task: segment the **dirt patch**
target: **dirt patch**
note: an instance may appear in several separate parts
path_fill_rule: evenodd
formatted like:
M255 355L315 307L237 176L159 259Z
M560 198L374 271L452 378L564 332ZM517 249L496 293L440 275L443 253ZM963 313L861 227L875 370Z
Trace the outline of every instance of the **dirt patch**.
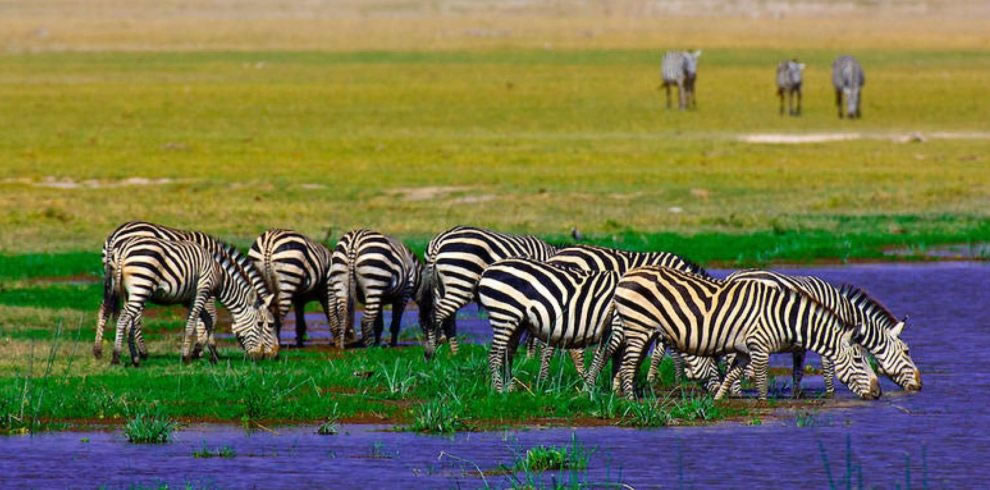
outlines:
M428 186L426 187L407 187L390 189L386 191L389 194L397 197L404 201L423 201L437 199L453 193L469 191L472 188L468 186Z
M61 178L48 176L40 180L36 180L28 178L11 178L3 179L0 183L7 184L17 184L30 185L36 187L70 190L77 189L94 189L147 186L173 184L179 181L169 178L157 178L131 177L119 180L101 180L91 179L79 181L69 178Z
M959 140L963 139L978 140L985 140L990 139L990 132L970 131L947 132L945 131L926 133L916 131L908 133L866 133L850 132L806 133L801 134L791 133L768 133L746 134L738 136L738 140L746 143L763 144L806 144L848 141L864 139L879 140L887 140L902 143L922 143L930 139L938 139Z

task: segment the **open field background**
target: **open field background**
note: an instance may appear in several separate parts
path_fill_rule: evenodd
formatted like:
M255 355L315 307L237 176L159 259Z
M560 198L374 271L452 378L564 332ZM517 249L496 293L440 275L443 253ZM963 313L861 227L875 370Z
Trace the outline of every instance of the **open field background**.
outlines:
M914 1L866 2L566 2L396 1L276 2L254 1L0 0L0 360L0 404L23 428L26 407L45 421L133 415L135 408L163 407L169 416L231 420L291 418L281 400L297 400L300 420L320 419L335 399L343 417L412 422L443 383L444 370L413 377L408 391L396 396L384 367L423 372L419 348L403 349L396 362L388 351L352 352L332 367L321 352L288 352L277 367L238 362L212 369L174 365L181 310L161 310L147 322L154 357L141 371L111 368L87 355L100 294L98 249L104 236L122 221L139 218L214 233L243 247L267 227L289 227L328 241L352 227L367 226L401 236L420 251L431 235L458 223L538 234L563 243L574 226L595 243L678 252L703 263L758 264L774 261L878 259L890 245L922 251L931 245L990 241L990 97L990 10L984 2ZM523 417L595 417L599 402L571 393L576 377L568 370L549 399L514 393L510 405L484 387L481 347L468 353L470 376L450 394L481 399L460 416L488 422ZM660 58L665 49L702 48L696 112L665 111L658 87ZM862 121L837 120L830 83L830 61L843 52L857 55L867 71ZM779 117L774 90L774 66L790 56L807 63L803 117ZM836 136L856 139L789 145L746 143L746 136L767 134ZM198 394L231 387L223 397L186 399L183 387ZM316 388L332 381L346 394L331 397ZM273 370L290 373L272 385L263 385ZM346 375L374 370L369 379ZM925 141L907 141L917 131Z

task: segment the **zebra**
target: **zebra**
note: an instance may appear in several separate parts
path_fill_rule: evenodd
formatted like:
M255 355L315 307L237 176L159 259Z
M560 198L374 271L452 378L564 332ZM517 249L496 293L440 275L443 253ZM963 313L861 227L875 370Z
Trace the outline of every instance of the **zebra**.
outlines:
M916 391L921 389L920 372L911 358L906 344L899 338L906 322L897 320L891 312L864 291L852 285L844 285L838 288L819 278L811 276L792 276L770 271L745 270L732 273L726 280L750 280L761 281L771 286L798 291L810 296L826 307L846 317L851 317L855 323L865 327L867 335L854 347L867 349L877 361L880 373L885 374L906 391ZM792 396L799 397L806 350L799 348L793 352L793 379ZM831 396L834 392L834 369L830 359L822 357L822 368L827 394Z
M689 107L696 107L695 92L695 84L697 73L697 63L702 51L698 50L692 52L684 51L670 51L665 54L662 60L661 69L662 85L666 92L666 108L671 109L671 85L677 86L679 99L679 109L683 110Z
M408 301L412 299L418 303L422 303L422 264L414 253L399 240L368 229L357 229L346 233L339 241L333 251L326 297L333 299L331 328L334 332L338 347L342 348L346 329L350 329L354 322L354 301L361 300L364 304L364 313L361 324L364 345L372 345L372 328L374 328L374 344L379 346L384 325L381 311L383 301L392 304L392 314L390 346L396 346L403 312ZM421 318L425 310L421 307Z
M865 76L861 64L853 57L846 54L837 58L833 63L832 81L835 91L839 119L844 117L861 118L861 91L865 83ZM843 95L846 99L846 108L844 112L842 107Z
M137 237L151 237L165 240L180 241L190 241L203 247L213 254L214 258L225 268L233 270L237 269L248 278L255 291L259 303L271 304L273 298L261 275L253 266L248 258L232 246L202 232L182 230L144 221L129 221L120 225L107 236L102 247L102 262L104 269L104 299L99 309L93 352L94 357L98 358L102 357L102 343L105 326L112 312L118 311L119 300L111 287L113 261L111 257L123 241ZM136 336L141 355L147 358L147 351L144 345L140 322L138 319ZM201 334L205 332L201 324L196 328Z
M140 358L135 343L137 323L148 301L160 304L187 304L190 308L182 343L182 360L188 363L192 358L191 344L197 321L202 321L207 331L212 332L214 326L212 317L206 310L206 304L218 300L229 310L233 318L232 331L249 356L255 359L276 356L279 349L273 331L274 320L266 304L258 301L255 291L242 274L232 263L222 264L214 259L214 255L196 243L145 237L135 237L117 242L117 247L110 257L113 261L113 274L110 287L111 293L121 295L124 303L117 322L112 364L119 364L124 336L127 335L132 364L138 367ZM215 345L210 343L211 362L216 362L218 358Z
M588 271L547 264L535 259L515 258L496 262L485 269L477 286L479 302L488 312L493 332L489 361L493 387L502 392L504 384L501 374L504 367L510 385L512 360L520 338L524 330L548 344L568 348L582 348L607 340L603 353L589 369L586 381L592 382L600 368L599 359L608 358L618 345L621 335L610 331L614 316L611 298L620 277L619 273L612 271Z
M613 271L621 274L631 269L648 265L670 267L685 271L708 276L707 272L700 266L678 255L667 252L637 252L587 245L575 245L558 250L556 254L549 258L546 263L591 271ZM678 374L686 376L690 379L699 379L707 383L718 383L717 368L714 362L705 362L692 356L686 366L680 355L674 352L673 356ZM657 347L653 350L648 377L648 382L653 382L657 374L659 363L665 352L663 345L658 343ZM580 350L571 350L570 354L580 375L583 370L583 356ZM547 372L550 355L546 350L552 351L552 347L547 346L542 357L541 374ZM603 364L604 360L597 360Z
M851 390L864 399L877 399L881 393L876 375L860 351L852 348L851 342L865 334L865 326L854 326L850 319L841 317L806 294L770 286L758 281L720 281L669 268L645 267L628 271L618 284L613 299L624 336L624 346L620 371L622 390L630 398L634 397L634 377L644 349L651 337L658 334L683 352L709 357L736 352L736 358L714 398L722 399L748 363L752 363L760 400L767 399L767 363L771 352L787 351L796 346L802 346L834 360L838 376Z
M787 99L788 114L795 116L800 115L801 111L803 72L805 65L804 63L799 63L797 59L793 59L788 61L783 61L778 64L776 73L777 93L780 99L780 115L784 115L784 109L785 95ZM796 97L796 108L794 103Z
M303 347L306 331L304 308L308 301L319 301L330 325L330 315L328 292L328 283L331 261L331 252L323 245L295 231L282 229L270 229L261 234L252 245L248 254L256 270L260 271L275 298L274 318L277 336L280 340L282 320L289 310L290 306L294 308L296 323L296 346Z
M477 285L485 268L497 261L512 258L531 258L535 260L545 261L557 251L555 247L534 236L503 233L476 227L456 226L436 236L429 242L426 252L426 263L423 288L429 293L423 295L425 308L421 307L421 324L426 338L425 355L427 359L432 359L442 332L449 340L452 353L457 353L455 312L475 298Z

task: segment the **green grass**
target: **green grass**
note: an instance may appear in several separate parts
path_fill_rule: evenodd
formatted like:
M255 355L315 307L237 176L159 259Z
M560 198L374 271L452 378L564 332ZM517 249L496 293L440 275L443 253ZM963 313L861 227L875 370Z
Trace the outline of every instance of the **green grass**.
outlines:
M215 449L208 448L204 442L201 448L193 452L193 457L198 459L221 458L228 459L236 456L236 452L231 446L225 446Z
M169 442L172 434L176 427L176 423L171 419L156 414L140 413L123 425L123 431L125 436L129 442L143 444L143 443L160 444Z
M584 447L578 440L575 434L572 434L571 443L567 446L558 447L541 445L528 449L517 461L514 467L515 470L529 472L538 472L552 470L583 470L587 468L590 457L593 452Z
M624 230L691 236L698 233L748 234L807 229L841 233L841 220L877 216L931 221L930 233L952 234L956 223L940 223L943 215L981 221L987 216L986 140L968 139L905 144L879 139L800 145L763 145L738 142L739 134L759 132L858 132L873 136L914 131L983 131L990 103L983 95L990 61L984 50L939 49L936 42L929 50L856 49L869 75L862 121L838 121L833 111L827 68L835 52L821 49L710 48L702 56L697 111L686 113L662 110L657 84L658 49L496 49L449 51L40 53L0 55L1 151L8 180L2 182L6 212L0 215L0 252L98 251L101 239L121 221L140 218L211 232L244 245L269 226L292 227L318 238L366 225L419 242L454 224L474 224L512 231L561 236L574 225L586 233L610 235ZM772 66L784 57L797 56L808 64L804 117L779 118L772 88ZM173 179L162 185L113 187L132 177ZM44 186L44 178L71 179L81 187L67 189ZM908 225L907 234L924 230Z

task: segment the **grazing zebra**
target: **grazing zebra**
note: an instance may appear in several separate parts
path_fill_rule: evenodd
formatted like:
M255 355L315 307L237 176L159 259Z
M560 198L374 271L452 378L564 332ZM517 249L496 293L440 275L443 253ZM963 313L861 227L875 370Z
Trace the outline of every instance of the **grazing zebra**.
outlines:
M274 315L277 338L280 338L283 317L287 314L290 306L294 307L296 322L296 346L303 346L306 333L306 328L304 311L305 303L318 300L331 324L328 297L328 281L330 272L331 252L324 246L297 232L281 229L271 229L263 233L256 239L248 253L256 270L260 271L274 296L276 305Z
M861 91L865 83L865 77L862 67L858 61L852 56L844 55L836 59L833 63L833 70L832 79L836 95L836 102L839 118L846 116L850 118L861 118ZM842 105L843 95L846 99L846 108L843 112Z
M707 272L701 267L675 254L667 252L637 252L586 245L575 245L558 250L546 263L591 271L611 271L622 274L631 269L644 266L664 266L707 276ZM687 370L683 369L684 363L678 353L672 352L679 375L685 375L690 379L700 379L704 381L718 383L718 377L706 378L694 378L695 375L711 374L713 368L718 373L714 361L705 363L692 357ZM653 351L648 379L652 382L656 375L658 365L664 354L665 350L661 343ZM583 356L580 350L571 350L570 353L580 374L583 367ZM542 357L541 374L547 371L550 354L545 351ZM545 347L545 349L552 351L552 347ZM605 360L598 360L603 365Z
M769 285L801 292L810 296L826 307L844 317L851 318L854 324L865 326L866 333L857 346L867 349L877 361L881 373L888 376L905 390L916 391L921 389L920 372L911 358L906 344L899 338L905 323L897 320L890 311L862 290L848 284L838 289L821 279L811 276L791 276L769 271L745 270L731 274L726 280L752 280L761 281ZM799 396L805 356L805 349L799 348L793 352L793 380L792 393L795 397ZM823 356L822 364L827 394L834 393L832 361Z
M666 92L666 108L671 109L671 85L677 86L679 99L679 109L685 109L689 107L696 107L695 92L698 59L702 52L698 50L693 52L681 51L670 51L665 54L662 60L661 69L662 85Z
M644 349L653 335L659 335L683 352L711 357L735 352L737 356L714 398L721 399L739 377L747 364L752 363L760 399L767 398L767 371L769 355L774 352L788 351L795 346L802 346L834 360L838 376L851 390L864 399L874 399L880 396L880 388L875 374L861 351L851 348L854 335L863 335L865 327L856 327L804 293L769 286L759 281L720 281L668 268L644 267L627 272L617 286L614 301L624 335L624 347L620 372L623 392L634 398L634 376Z
M279 349L273 333L273 320L267 304L259 301L254 290L240 271L229 264L224 265L215 260L214 255L196 243L144 237L136 237L119 242L110 257L113 261L112 293L122 295L124 304L117 323L112 364L119 364L123 338L127 334L132 364L139 365L139 354L135 346L136 324L148 301L160 304L187 304L190 308L183 339L182 358L186 363L192 359L191 344L197 321L202 321L207 331L212 332L214 325L210 314L206 310L206 304L218 299L230 312L233 318L232 332L251 358L275 357ZM215 345L210 343L211 362L216 362L217 356Z
M110 257L116 252L120 244L127 239L138 237L151 237L165 240L193 242L205 248L225 269L238 270L248 278L255 291L259 302L272 303L271 295L261 275L253 266L248 258L232 246L204 233L177 229L144 221L130 221L122 224L107 236L102 247L102 261L104 269L104 300L100 307L93 351L94 356L99 359L102 355L102 343L105 326L111 314L119 308L119 300L110 287L113 274L113 261ZM146 357L148 353L144 347L140 321L137 325L137 339L141 353ZM204 331L201 323L197 330Z
M777 92L780 99L780 115L784 115L784 104L786 95L788 114L794 116L801 115L802 84L803 72L805 67L805 63L798 63L797 59L787 61L783 61L778 64L776 74ZM796 97L796 108L795 102Z
M483 272L488 266L497 261L512 258L528 258L545 261L557 251L555 247L533 236L508 234L475 227L457 226L438 235L429 242L426 253L426 268L424 274L424 287L430 294L423 294L427 312L421 308L422 324L426 338L425 353L427 360L433 356L442 331L450 342L453 354L457 352L455 312L475 298L477 286Z
M502 371L504 367L510 385L512 360L521 336L524 331L548 344L568 348L581 348L601 343L611 329L614 314L611 298L621 274L611 271L593 272L547 264L536 260L518 258L499 261L489 266L483 273L477 287L479 302L488 311L493 333L489 364L494 388L501 392L503 387ZM602 357L596 356L596 361L588 371L588 380L592 381L602 366L598 359L607 358L618 345L621 335L611 332Z
M390 346L396 346L403 312L410 298L421 303L422 264L411 250L398 240L368 229L357 229L346 233L339 241L333 251L327 296L334 301L331 325L339 348L343 348L345 329L351 329L354 321L354 304L358 299L364 303L364 313L361 324L364 345L372 345L372 328L374 328L374 344L379 345L384 326L381 312L383 301L392 304L392 317ZM424 310L421 306L421 318Z

